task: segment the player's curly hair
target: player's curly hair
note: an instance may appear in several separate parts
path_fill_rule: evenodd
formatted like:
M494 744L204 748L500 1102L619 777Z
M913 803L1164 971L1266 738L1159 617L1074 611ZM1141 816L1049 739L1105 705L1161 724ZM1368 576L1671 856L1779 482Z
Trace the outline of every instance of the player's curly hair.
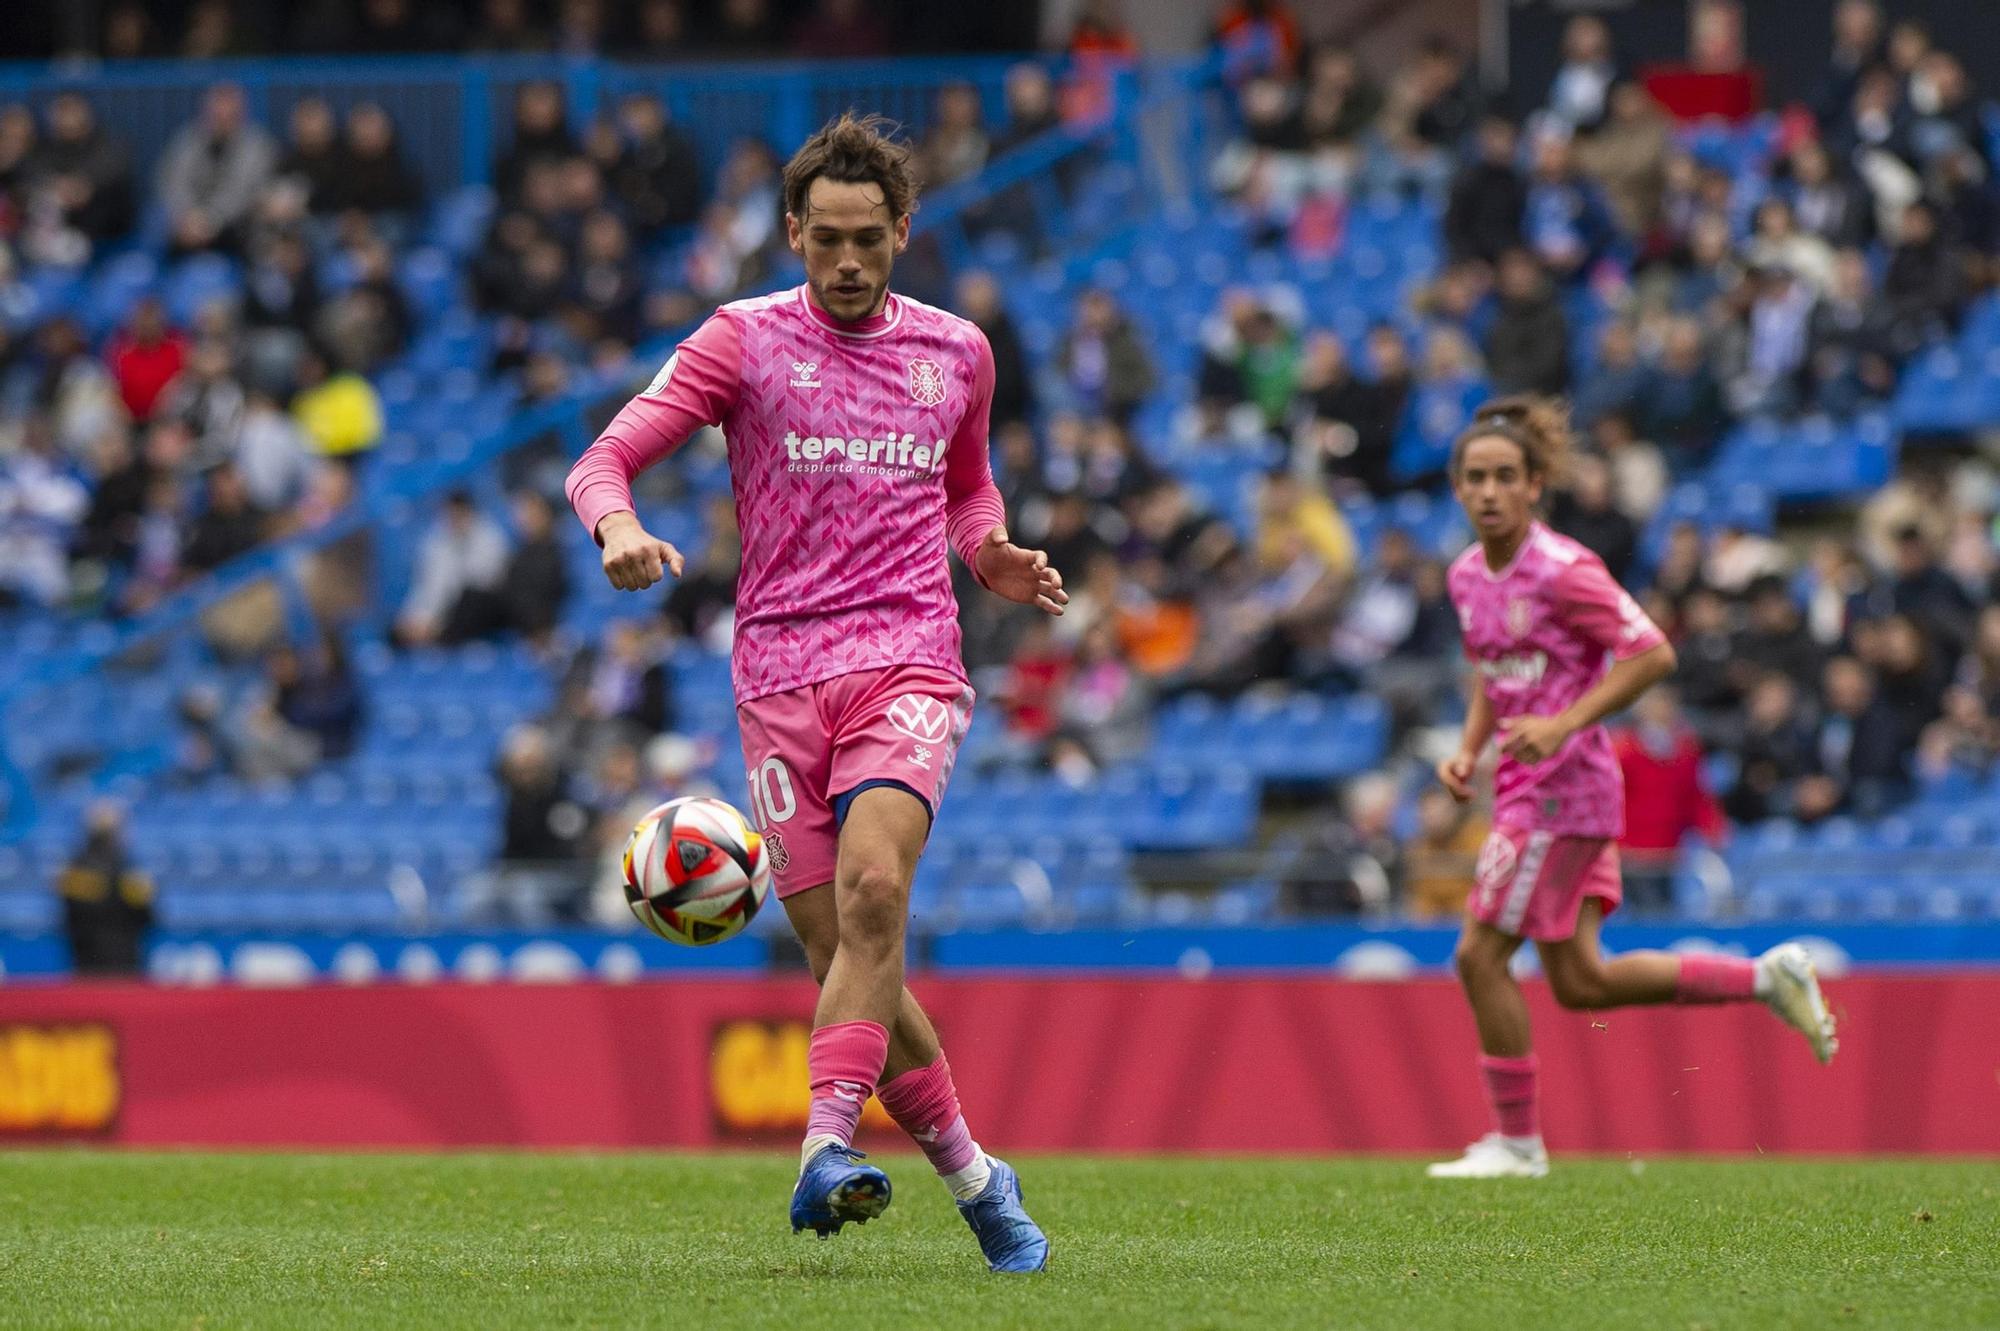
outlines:
M893 137L898 127L879 113L859 116L850 111L827 123L800 147L784 168L781 182L785 212L804 222L811 183L820 178L847 183L872 183L881 188L893 222L916 210L917 186L910 145Z
M1451 447L1450 473L1455 478L1461 470L1466 449L1476 439L1494 437L1509 440L1522 450L1529 475L1549 485L1557 485L1564 479L1572 449L1572 435L1568 404L1559 399L1528 394L1521 394L1498 398L1481 406Z

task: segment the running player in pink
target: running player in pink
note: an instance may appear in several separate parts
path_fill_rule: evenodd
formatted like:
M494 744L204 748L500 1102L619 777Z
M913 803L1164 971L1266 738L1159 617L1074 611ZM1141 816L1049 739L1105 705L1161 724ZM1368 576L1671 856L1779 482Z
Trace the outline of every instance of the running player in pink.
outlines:
M1048 1241L1022 1208L1018 1177L970 1137L935 1029L904 983L905 926L912 877L969 721L974 697L963 667L947 552L954 549L985 589L1058 615L1068 596L1044 554L1011 544L986 445L995 366L985 336L970 322L889 292L892 259L906 248L915 193L907 148L885 137L878 120L842 116L811 137L784 170L788 242L805 263L805 286L723 306L674 352L650 387L622 410L572 470L567 491L615 587L640 591L684 567L679 551L643 529L633 510L630 481L706 424L724 429L743 544L732 664L755 821L765 836L779 894L821 986L808 1059L812 1100L790 1220L823 1236L880 1214L890 1199L889 1179L851 1146L864 1103L873 1092L943 1176L994 1271L1037 1271L1046 1263Z
M1597 941L1601 919L1619 905L1621 890L1616 846L1623 829L1623 781L1602 723L1675 669L1674 649L1593 553L1535 520L1544 487L1559 475L1570 443L1566 415L1557 403L1517 396L1482 407L1452 450L1451 480L1479 539L1449 569L1449 588L1473 671L1461 747L1437 767L1440 782L1462 803L1488 740L1500 736L1493 830L1478 860L1476 884L1454 960L1479 1031L1481 1071L1498 1123L1458 1160L1429 1166L1431 1177L1540 1177L1549 1167L1538 1127L1538 1089L1527 1007L1508 963L1525 940L1534 940L1554 996L1567 1009L1761 1000L1807 1037L1823 1063L1835 1052L1834 1029L1808 957L1797 945L1782 945L1755 959L1639 951L1604 960Z

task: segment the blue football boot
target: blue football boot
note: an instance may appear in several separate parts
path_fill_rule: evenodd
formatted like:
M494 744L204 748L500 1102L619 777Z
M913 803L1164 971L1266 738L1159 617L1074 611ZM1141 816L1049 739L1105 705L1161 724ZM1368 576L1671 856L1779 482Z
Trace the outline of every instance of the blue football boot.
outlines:
M810 1228L823 1239L838 1232L846 1222L863 1223L882 1214L891 1200L890 1180L879 1168L863 1163L866 1153L831 1144L814 1154L799 1177L789 1211L794 1233Z
M1023 1208L1021 1185L1014 1169L1003 1161L988 1156L991 1175L986 1188L974 1199L956 1204L977 1238L990 1269L996 1273L1023 1273L1039 1271L1046 1267L1049 1251L1048 1239Z

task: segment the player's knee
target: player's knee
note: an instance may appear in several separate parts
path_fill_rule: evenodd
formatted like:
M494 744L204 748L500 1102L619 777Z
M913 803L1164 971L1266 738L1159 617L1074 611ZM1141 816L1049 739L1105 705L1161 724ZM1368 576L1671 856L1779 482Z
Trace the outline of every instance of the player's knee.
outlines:
M805 944L806 960L816 984L823 984L830 969L836 950L837 940L829 940L823 943L815 942Z
M863 864L846 876L840 900L841 942L842 947L900 947L907 909L907 885L902 875L889 865Z
M1605 978L1600 971L1578 967L1564 967L1549 971L1549 980L1553 994L1560 1006L1572 1010L1595 1010L1608 1005L1608 990Z
M1463 985L1470 987L1480 982L1497 966L1504 965L1492 953L1490 949L1481 946L1469 939L1461 938L1454 951L1453 962L1455 970Z

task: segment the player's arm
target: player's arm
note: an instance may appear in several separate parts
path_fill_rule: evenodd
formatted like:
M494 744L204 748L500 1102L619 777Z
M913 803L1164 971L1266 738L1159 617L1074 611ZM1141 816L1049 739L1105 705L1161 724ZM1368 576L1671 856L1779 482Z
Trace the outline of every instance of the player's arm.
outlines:
M1503 752L1522 762L1536 763L1556 753L1572 735L1626 708L1646 690L1672 673L1678 663L1672 646L1639 605L1616 583L1598 560L1582 559L1559 578L1555 588L1558 608L1565 622L1589 641L1612 655L1615 663L1605 677L1555 717L1512 717L1501 723Z
M719 424L735 402L740 380L740 340L733 320L720 314L710 318L673 353L648 389L628 402L577 462L567 478L566 491L576 514L603 550L603 567L610 582L621 590L642 590L657 583L665 572L680 576L685 562L677 548L645 531L634 510L630 483L643 470L668 456L702 426Z
M1472 798L1471 782L1480 756L1496 729L1495 713L1480 676L1475 671L1468 679L1468 708L1458 752L1438 764L1437 774L1440 781L1454 798L1463 804Z
M988 431L994 379L994 364L990 347L983 333L978 335L978 352L972 398L947 448L944 477L947 540L982 586L1010 601L1034 605L1052 615L1061 615L1068 600L1060 572L1049 566L1046 553L1015 546L1009 538L1001 496L992 478L988 448Z

